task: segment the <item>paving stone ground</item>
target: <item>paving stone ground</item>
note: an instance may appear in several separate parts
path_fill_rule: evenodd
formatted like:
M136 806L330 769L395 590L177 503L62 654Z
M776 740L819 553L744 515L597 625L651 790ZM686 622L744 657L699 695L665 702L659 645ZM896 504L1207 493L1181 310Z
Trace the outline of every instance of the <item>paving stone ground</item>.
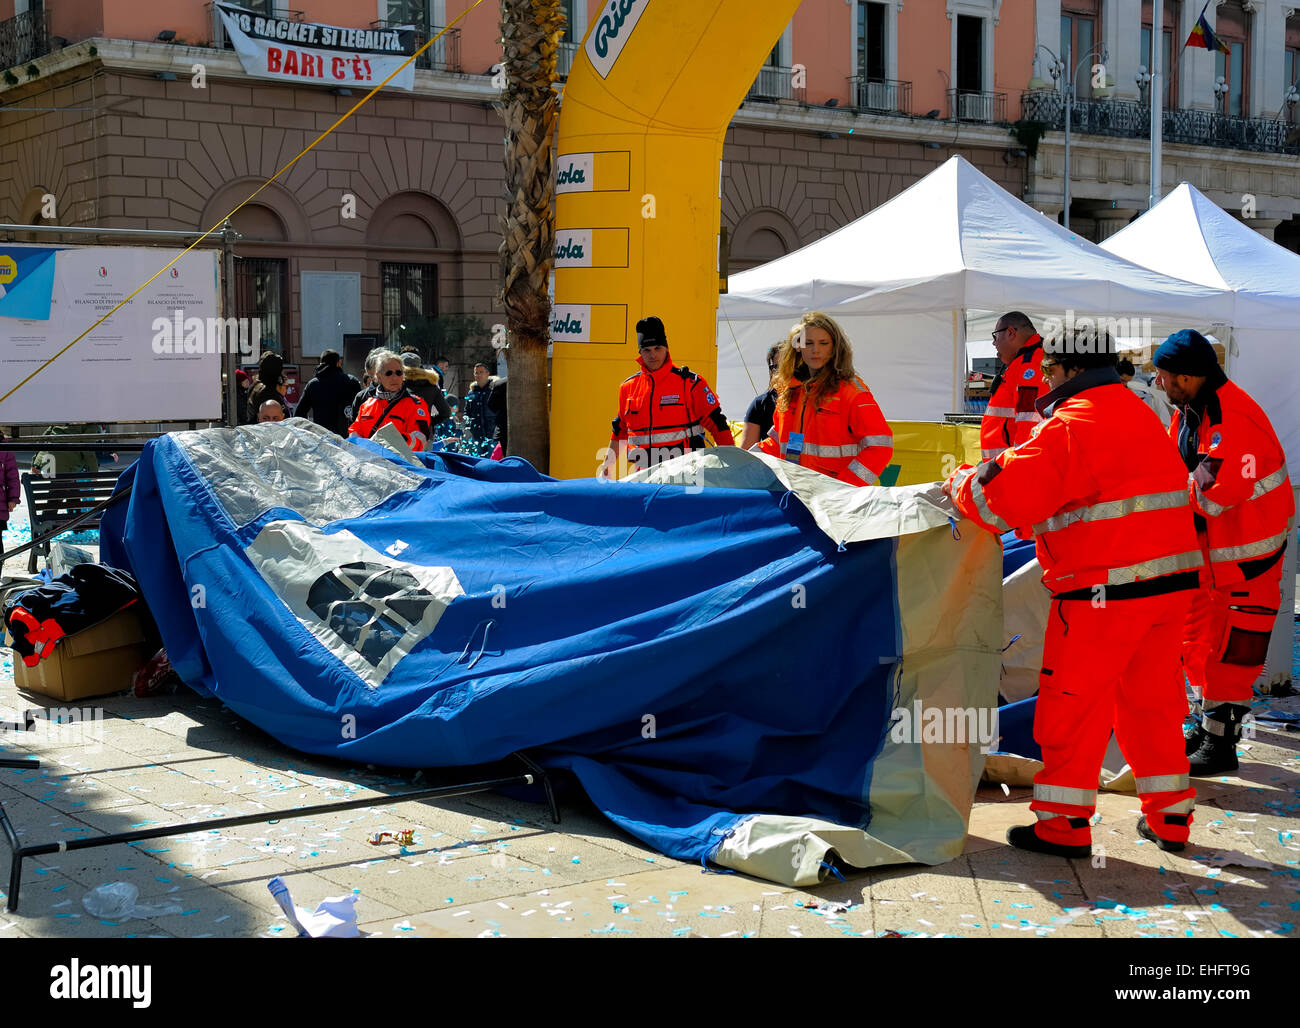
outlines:
M653 852L606 821L581 796L564 799L562 825L553 827L545 806L514 796L483 794L438 803L394 802L383 793L408 787L404 778L291 752L211 699L184 692L145 699L120 694L90 701L104 709L102 727L88 732L0 734L0 755L38 755L40 771L0 769L0 798L24 840L43 841L374 795L374 806L328 815L61 854L27 862L18 913L0 913L0 938L231 937L286 938L293 934L265 888L271 876L283 876L299 906L312 909L324 898L354 893L361 931L379 937L863 937L894 933L914 937L1300 937L1300 734L1259 723L1253 740L1243 743L1240 773L1198 782L1198 805L1190 848L1176 856L1136 838L1137 798L1102 792L1091 860L1068 860L1015 851L1002 841L1007 826L1031 822L1028 789L979 788L963 855L944 866L883 868L804 890L702 869ZM114 922L90 916L81 903L88 890L113 880L134 883L142 903L162 908L145 918ZM0 670L0 717L53 702L15 690L8 650ZM372 832L414 828L411 847L369 845ZM1261 698L1255 709L1300 712L1300 696ZM4 567L12 575L26 565L22 556ZM8 854L0 844L0 872L8 869Z

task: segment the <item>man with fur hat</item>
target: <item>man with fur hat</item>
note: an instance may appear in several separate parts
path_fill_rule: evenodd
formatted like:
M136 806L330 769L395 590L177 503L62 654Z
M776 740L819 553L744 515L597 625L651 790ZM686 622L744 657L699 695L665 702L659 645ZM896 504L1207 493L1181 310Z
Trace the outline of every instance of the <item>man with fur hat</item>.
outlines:
M404 348L400 355L405 371L405 382L407 390L425 402L432 416L432 424L436 426L440 423L451 419L451 410L441 386L441 376L437 370L423 368L421 364L419 352L411 348Z
M1283 556L1296 510L1284 452L1270 421L1256 401L1227 378L1208 339L1189 328L1169 336L1154 354L1158 383L1176 408L1169 430L1190 473L1188 486L1200 543L1208 565L1186 623L1181 657L1189 681L1202 697L1201 719L1186 741L1192 775L1213 775L1238 769L1236 745L1252 696L1252 685L1261 672L1279 607Z

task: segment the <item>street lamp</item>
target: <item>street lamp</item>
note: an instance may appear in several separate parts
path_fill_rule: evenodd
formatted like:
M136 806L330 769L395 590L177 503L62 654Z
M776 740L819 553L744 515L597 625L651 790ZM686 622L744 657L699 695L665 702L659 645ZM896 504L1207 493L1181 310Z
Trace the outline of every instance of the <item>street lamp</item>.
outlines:
M1071 177L1070 158L1072 111L1074 103L1075 84L1079 70L1090 61L1098 56L1103 65L1108 61L1107 51L1104 42L1091 47L1076 65L1066 85L1064 139L1065 154L1064 183L1064 228L1070 229L1070 206L1071 202L1070 189ZM1066 67L1065 62L1048 47L1040 42L1036 49L1041 48L1051 55L1054 60L1051 72L1054 80Z
M1141 94L1145 96L1150 87L1153 77L1145 64L1139 66L1135 79L1137 85Z
M1227 114L1227 107L1224 98L1229 91L1229 86L1223 76L1218 76L1215 81L1214 90L1216 97L1216 106L1222 106L1221 113Z

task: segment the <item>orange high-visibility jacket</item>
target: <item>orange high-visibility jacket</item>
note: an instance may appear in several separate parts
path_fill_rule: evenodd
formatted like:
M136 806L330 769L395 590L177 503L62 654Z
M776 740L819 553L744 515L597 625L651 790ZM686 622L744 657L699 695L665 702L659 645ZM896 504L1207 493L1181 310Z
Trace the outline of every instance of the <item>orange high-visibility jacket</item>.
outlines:
M988 407L984 411L980 427L981 455L984 459L993 459L1006 449L1025 441L1042 418L1035 406L1036 401L1051 389L1041 368L1044 353L1041 336L1035 334L1026 345L1019 350L1004 372L994 380Z
M775 409L773 427L761 445L763 451L797 463L850 484L859 486L875 484L893 456L892 432L872 394L860 377L843 383L833 392L809 403L807 383L792 382L787 410ZM790 440L793 433L803 434L803 447L797 454L791 451Z
M732 445L733 441L716 397L706 381L688 368L675 366L669 357L658 371L649 372L642 358L637 357L641 370L620 384L618 416L612 422L611 445L625 440L634 463L639 451L670 449L684 451L702 447L706 428L718 445Z
M950 475L947 486L960 512L994 533L1032 525L1045 586L1055 594L1092 593L1095 586L1106 586L1105 597L1141 596L1197 586L1203 561L1187 496L1186 469L1157 418L1136 395L1126 389L1113 368L1085 370L1040 400L1037 408L1045 417L1027 441L974 468L966 464Z
M1188 486L1193 507L1206 523L1202 534L1214 586L1227 586L1254 577L1273 564L1286 541L1289 525L1296 509L1283 449L1264 411L1242 388L1227 380L1208 398L1195 430L1199 461L1191 472ZM1168 430L1176 446L1187 407L1178 407Z
M391 423L397 428L413 452L418 452L427 448L429 435L431 431L429 410L425 402L404 389L402 395L394 401L373 396L363 402L357 417L349 427L349 432L365 438L371 438L383 425Z

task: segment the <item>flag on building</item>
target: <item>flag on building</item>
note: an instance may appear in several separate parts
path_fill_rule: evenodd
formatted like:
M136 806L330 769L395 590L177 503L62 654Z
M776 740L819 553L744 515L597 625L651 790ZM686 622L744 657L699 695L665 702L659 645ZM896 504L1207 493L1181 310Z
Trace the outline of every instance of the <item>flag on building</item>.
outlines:
M1230 53L1228 45L1217 37L1206 21L1204 8L1184 46L1204 48L1208 51L1218 51L1226 54Z

